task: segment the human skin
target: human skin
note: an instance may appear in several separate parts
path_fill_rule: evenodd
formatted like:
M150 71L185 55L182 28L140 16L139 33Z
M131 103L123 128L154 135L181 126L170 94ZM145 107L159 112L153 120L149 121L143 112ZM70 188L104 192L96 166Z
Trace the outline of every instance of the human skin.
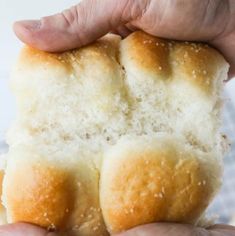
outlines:
M111 31L126 36L133 31L139 29L156 36L179 40L202 41L208 43L219 50L225 57L230 64L230 77L235 75L235 0L119 0L85 0L78 5L53 16L45 17L40 20L21 21L14 24L14 28L16 35L24 42L36 48L47 51L53 52L62 51L83 46L93 41ZM115 236L195 236L230 236L235 235L235 228L227 225L216 225L208 229L190 226L191 225L161 223L156 223L135 228ZM45 230L34 226L20 223L0 227L0 236L56 236L56 233L49 233Z
M140 29L150 34L166 38L181 40L201 41L206 42L215 47L225 56L230 65L230 77L235 75L235 0L135 0L84 0L79 4L54 16L44 17L40 20L32 21L22 21L15 23L14 28L17 35L22 41L34 47L51 52L60 51L83 46L93 41L111 31L117 32L124 36L128 35L133 30Z
M112 235L115 236L183 236L235 236L235 227L227 225L215 225L207 229L196 227L189 225L178 224L162 223L156 223L147 225L140 226L120 234ZM8 225L0 227L0 235L3 236L58 236L56 233L50 232L35 226L22 223L17 223L19 224Z

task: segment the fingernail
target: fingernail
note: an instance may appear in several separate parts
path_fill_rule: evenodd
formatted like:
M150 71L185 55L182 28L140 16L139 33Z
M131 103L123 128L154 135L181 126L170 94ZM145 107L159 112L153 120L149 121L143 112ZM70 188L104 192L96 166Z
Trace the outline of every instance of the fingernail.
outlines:
M27 20L23 21L19 21L15 23L18 24L31 31L33 31L37 30L41 28L41 21L39 20Z

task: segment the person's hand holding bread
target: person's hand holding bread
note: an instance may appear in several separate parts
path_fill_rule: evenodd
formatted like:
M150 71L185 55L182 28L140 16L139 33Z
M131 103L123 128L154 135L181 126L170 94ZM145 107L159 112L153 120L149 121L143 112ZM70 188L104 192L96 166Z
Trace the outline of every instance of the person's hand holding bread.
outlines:
M230 63L229 77L235 74L235 4L232 0L214 1L195 0L189 1L178 0L172 1L140 0L107 0L97 1L85 0L76 6L59 14L43 18L38 21L25 21L17 22L14 27L17 36L28 45L23 49L13 74L12 88L17 98L20 115L9 133L8 141L10 146L3 184L3 203L6 208L7 222L16 224L0 226L0 236L53 236L58 235L85 236L98 235L137 236L199 235L226 236L235 235L235 228L227 225L215 225L204 228L199 222L206 208L220 187L222 158L226 148L226 143L219 132L222 82L227 79L228 65L223 57ZM119 34L125 38L113 35L98 39L110 32ZM201 43L181 42L182 41L196 41L209 43L210 47Z

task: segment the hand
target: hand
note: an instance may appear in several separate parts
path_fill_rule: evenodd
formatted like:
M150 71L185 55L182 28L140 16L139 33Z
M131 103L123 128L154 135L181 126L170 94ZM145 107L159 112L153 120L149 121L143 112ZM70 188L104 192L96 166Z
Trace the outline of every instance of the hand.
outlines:
M197 228L190 225L177 224L163 223L154 223L156 224L151 224L143 226L137 227L121 234L114 235L117 236L183 236L235 236L235 227L227 225L215 225L212 227L208 229L201 228L197 227Z
M188 236L235 236L235 227L227 225L216 225L207 230L202 228L197 228L189 225L185 225L165 223L154 223L156 224L151 224L137 227L128 231L124 233L115 235L116 236L173 236L171 235L178 236L183 236L181 235ZM32 225L22 224L24 223L18 223L20 224L1 226L0 229L0 235L3 236L59 236L54 233L51 233Z
M0 226L0 235L3 236L58 236L57 234L50 232L47 231L36 226L22 223L16 223L18 224L14 224L8 225Z
M128 35L132 31L139 29L156 36L173 39L182 40L203 41L207 42L221 51L231 65L230 76L235 75L235 0L135 0L84 0L80 4L53 16L43 18L37 21L25 21L17 22L14 27L17 36L24 42L34 47L47 51L62 51L83 46L93 41L111 31L115 31L124 36Z
M235 0L229 0L140 0L84 0L80 4L53 16L45 17L38 21L25 21L17 22L14 27L17 36L24 42L39 49L52 52L65 50L83 46L93 41L111 31L115 31L123 36L127 35L136 29L140 29L156 36L180 40L205 41L220 50L231 65L230 76L235 75ZM217 236L221 235L226 236L235 235L235 231L234 227L228 226L215 226L207 230L190 226L174 224L161 224L159 223L138 227L122 234L119 236L144 236L191 235L205 235ZM47 232L34 226L23 224L18 224L0 227L1 236L26 236L30 235L39 236L54 236L56 234Z

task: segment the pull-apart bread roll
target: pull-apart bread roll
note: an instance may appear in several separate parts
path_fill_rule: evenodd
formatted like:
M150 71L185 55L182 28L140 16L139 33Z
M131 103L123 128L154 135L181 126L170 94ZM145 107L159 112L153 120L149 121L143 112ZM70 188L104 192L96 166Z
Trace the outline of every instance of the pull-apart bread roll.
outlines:
M227 77L228 65L224 59L215 49L203 44L169 41L153 37L142 32L135 32L122 41L119 36L109 35L88 46L79 49L57 54L43 52L27 47L23 49L13 73L12 88L17 99L18 115L8 135L9 150L3 183L3 203L6 209L7 222L29 222L50 229L56 229L61 235L84 236L102 236L120 232L142 224L163 221L197 224L209 204L217 192L221 184L222 160L224 153L225 142L220 132L221 93L224 81Z

